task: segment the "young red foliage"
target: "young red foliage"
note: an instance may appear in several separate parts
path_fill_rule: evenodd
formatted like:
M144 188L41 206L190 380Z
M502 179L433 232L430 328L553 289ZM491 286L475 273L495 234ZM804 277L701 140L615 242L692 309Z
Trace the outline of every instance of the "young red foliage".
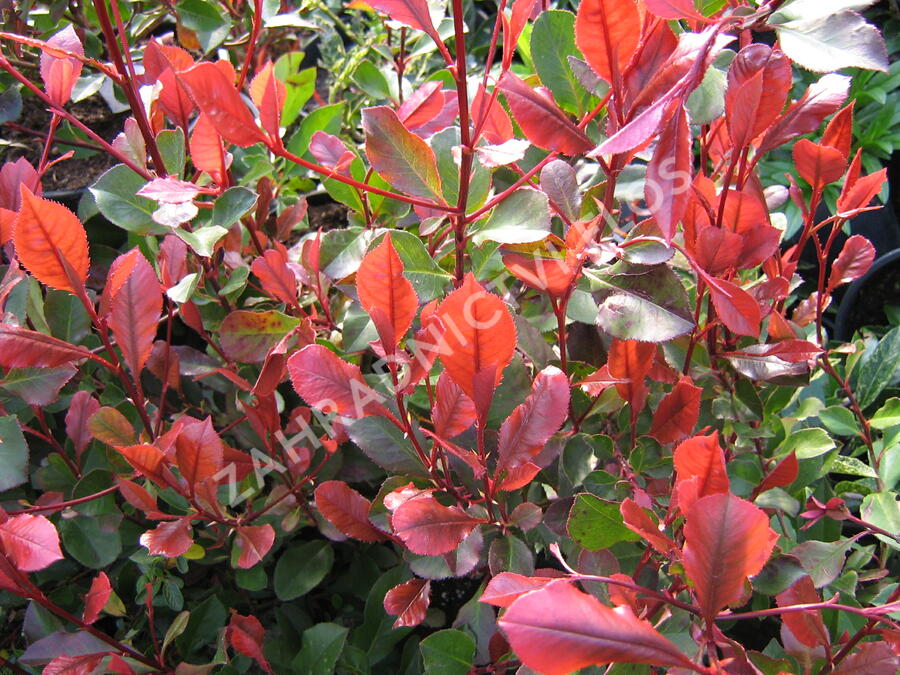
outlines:
M406 500L392 513L391 522L394 532L412 552L421 555L441 555L451 552L482 521L467 514L457 506L446 507L429 495Z
M686 511L683 555L685 570L693 585L704 620L711 623L719 611L742 597L745 579L760 572L770 555L779 536L769 527L769 519L761 509L729 492L700 497Z
M743 148L773 124L782 112L793 81L790 60L779 50L758 43L749 45L740 51L729 68L727 86L725 95L726 121L730 138L736 148Z
M711 435L695 436L681 443L674 452L673 461L676 474L676 490L681 511L685 513L698 498L712 494L727 493L730 489L727 473L724 453L718 441L718 432L714 431Z
M548 577L530 577L510 572L502 572L492 578L480 597L479 601L499 607L508 607L517 599L523 595L546 585L553 580Z
M435 404L432 410L432 417L436 434L445 439L451 439L467 430L475 423L477 415L474 403L446 372L442 372L438 380L435 391Z
M500 298L484 290L470 272L461 286L446 297L437 310L437 315L445 329L441 353L441 360L448 374L474 402L480 416L486 415L494 389L500 382L504 369L511 360L516 345L516 331L512 317L507 307Z
M162 523L155 528L142 534L140 538L140 543L147 548L150 554L172 558L183 555L193 544L191 522L190 518L186 517L171 521Z
M510 645L526 666L547 675L563 675L588 666L610 663L641 663L660 666L676 666L697 671L701 670L673 644L653 628L649 622L639 619L627 608L611 609L592 596L577 590L568 581L558 581L517 598L499 620L499 624L508 638Z
M619 83L637 49L642 31L641 13L633 0L584 0L578 7L575 26L575 41L588 63L599 76L618 89Z
M251 270L260 280L265 290L278 300L296 308L298 301L298 286L297 277L289 265L287 252L283 245L277 242L275 248L265 250L262 256L256 258L251 265Z
M847 163L846 156L838 149L822 144L818 144L806 139L800 139L795 144L793 150L793 157L795 166L800 176L815 190L821 190L827 185L839 179L844 172Z
M592 147L592 143L585 133L569 120L563 112L556 104L551 94L543 88L533 89L511 72L506 72L497 85L505 94L513 116L530 142L539 147L568 155L575 155L585 152Z
M65 418L66 434L72 441L78 456L88 447L92 437L88 428L88 419L100 409L100 404L89 391L80 390L73 395Z
M249 90L251 98L259 111L260 119L263 128L274 138L280 137L280 119L286 95L286 85L276 77L273 62L269 61L256 75L250 83Z
M708 19L698 12L692 0L644 0L644 4L649 12L661 18L668 20L674 20L686 18L704 22Z
M163 304L162 292L155 271L136 247L124 255L134 259L129 272L112 296L109 323L125 361L135 376L139 375L150 356L157 331L157 325Z
M678 547L673 540L660 532L659 526L647 512L643 509L632 499L626 497L620 505L620 511L623 517L624 525L645 539L654 548L661 553L666 554Z
M76 215L60 204L35 196L26 186L21 185L21 207L15 222L12 237L18 259L27 270L43 284L77 294L83 291L83 284L87 277L89 265L87 238L84 228Z
M655 438L661 443L665 444L680 440L691 433L698 420L702 389L694 385L691 379L687 377L682 377L670 393L664 397L654 413L652 424L649 434Z
M89 654L73 656L65 655L61 655L54 658L42 671L42 675L92 675L96 670L105 656L105 654L102 653L98 654Z
M442 43L433 24L427 0L366 0L366 4L386 14L393 20L423 32L430 36L435 42Z
M176 74L177 79L185 88L197 107L204 113L220 136L228 142L244 148L266 140L256 124L250 111L224 70L213 63L203 62L185 71Z
M390 615L398 617L394 623L392 628L413 627L421 624L424 620L429 605L431 585L429 580L415 578L407 582L394 587L387 592L383 601L384 610Z
M273 545L275 540L275 531L271 524L267 523L263 525L239 526L235 528L237 541L241 551L237 565L240 569L249 569L261 562Z
M706 276L705 279L713 305L722 323L730 330L739 335L755 336L759 334L759 327L761 320L759 305L753 297L733 282L722 279Z
M675 110L659 137L653 156L647 167L647 179L645 183L645 198L648 208L654 217L667 243L671 242L678 223L686 211L691 195L691 177L693 161L692 138L687 114L681 101L675 101L674 106Z
M492 144L501 144L513 138L514 136L512 124L507 113L496 97L493 97L480 85L471 103L471 117L477 122L484 118L482 130L485 139ZM522 5L527 0L518 0L517 4Z
M645 404L648 390L644 381L652 366L657 346L653 343L630 340L613 340L608 354L607 367L619 395L631 405L636 414L642 410Z
M384 409L378 401L382 397L366 385L359 368L342 360L327 348L321 345L308 345L288 358L288 369L295 391L312 406L324 412L334 412L340 415L355 418L380 414Z
M341 481L332 480L321 483L315 490L315 503L320 513L338 530L349 537L367 542L374 542L386 540L387 536L372 525L368 518L371 507L370 501Z
M45 334L4 323L0 325L0 366L7 368L24 368L29 367L50 368L59 366L91 356L91 352L79 345L74 345Z
M777 487L785 487L794 482L799 474L799 462L795 452L792 452L780 460L764 478L755 490L759 493Z
M813 648L830 644L830 636L822 618L820 610L811 610L806 612L793 612L783 614L781 618L784 623L790 630L794 637L807 647ZM812 604L821 602L821 598L815 588L811 578L807 576L803 576L795 582L787 589L776 596L777 606L782 607L797 604Z
M85 605L82 618L83 622L89 625L95 622L99 617L99 613L106 605L112 593L112 590L109 579L106 573L101 571L93 580L87 595L85 597Z
M843 284L849 283L865 275L871 267L876 255L876 250L870 241L861 235L852 235L847 239L840 253L831 268L826 289L829 292Z
M208 418L185 425L175 439L175 458L181 475L192 490L200 483L212 477L221 470L224 464L224 448L221 440L213 427L211 418Z
M34 572L44 569L59 560L63 559L58 533L50 520L40 515L23 514L12 516L0 524L0 550L19 572Z
M356 286L361 305L373 320L386 353L392 354L409 329L415 317L418 306L418 298L410 281L403 276L404 266L391 240L390 234L387 234L380 245L369 251L363 259L356 274Z
M568 416L569 398L569 381L565 374L554 366L548 366L537 375L532 385L531 391L525 402L518 406L501 426L498 445L498 472L514 469L536 457L552 435L558 431Z
M40 58L40 74L45 86L46 93L55 104L61 106L69 101L73 89L81 73L82 67L82 61L74 56L56 55L47 50L42 50ZM72 25L68 25L62 30L53 35L46 43L50 47L84 57L84 49Z
M274 673L263 651L265 631L260 621L254 616L243 616L233 611L226 632L226 639L233 649L242 654L255 660L264 671L270 674Z

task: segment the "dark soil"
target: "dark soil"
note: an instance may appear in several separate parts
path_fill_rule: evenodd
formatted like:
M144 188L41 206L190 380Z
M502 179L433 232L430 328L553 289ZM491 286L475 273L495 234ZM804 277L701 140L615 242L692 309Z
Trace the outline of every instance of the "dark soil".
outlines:
M84 149L75 148L64 143L54 143L50 156L51 160L71 150L79 150L78 155L51 167L43 177L44 192L67 191L81 189L93 183L104 172L116 163L115 158L104 152L96 152L86 155ZM110 141L122 130L126 114L113 114L98 95L65 107L78 119L105 140ZM23 156L36 167L40 159L45 144L42 137L4 125L2 132L4 140L13 144L3 150L3 161L13 161ZM23 97L23 112L15 124L30 130L46 133L49 127L51 116L39 100L31 96Z
M328 203L318 204L310 203L308 213L310 229L314 231L320 228L324 231L343 228L347 226L348 222L348 214L349 210L345 205L329 201Z

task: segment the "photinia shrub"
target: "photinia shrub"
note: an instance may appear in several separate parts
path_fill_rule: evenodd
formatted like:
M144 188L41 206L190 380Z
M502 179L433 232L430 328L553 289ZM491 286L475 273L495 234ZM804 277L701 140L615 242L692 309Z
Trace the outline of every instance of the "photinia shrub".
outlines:
M70 12L61 31L40 11L15 10L2 37L0 115L13 129L22 98L50 111L39 158L8 161L0 167L0 235L5 263L0 284L0 603L7 630L0 664L16 673L510 673L514 672L895 673L899 662L900 450L900 327L840 345L829 336L829 306L841 289L870 270L876 250L863 236L841 234L851 219L878 206L887 171L863 172L863 154L854 144L849 68L887 70L888 56L880 33L858 12L871 2L584 0L567 9L529 0L494 5L397 0L353 2L338 16L331 5L190 0L153 7L98 0ZM77 215L42 189L60 143L115 159L79 202ZM108 86L127 111L120 134L106 139L73 113L69 101ZM342 66L321 76L288 41L321 30L321 59ZM759 174L769 152L788 146L794 162L782 185L764 185ZM789 199L803 215L798 233L789 237L782 207ZM822 73L809 87L795 87L796 66ZM813 250L816 273L801 278L801 254ZM148 35L171 22L175 33Z

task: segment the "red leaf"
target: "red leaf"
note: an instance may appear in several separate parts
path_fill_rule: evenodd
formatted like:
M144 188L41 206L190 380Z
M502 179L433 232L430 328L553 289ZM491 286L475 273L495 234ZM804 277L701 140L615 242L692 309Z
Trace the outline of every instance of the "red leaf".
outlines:
M673 459L676 476L676 486L691 481L690 490L678 490L679 505L684 513L696 499L712 494L727 493L730 489L724 453L718 442L718 432L714 431L710 436L695 436L683 442L676 448Z
M436 433L443 438L451 439L465 431L472 426L476 420L476 410L473 402L449 376L446 371L441 373L436 388L435 398L436 402L431 414Z
M516 252L505 252L502 257L505 266L516 277L531 287L556 297L561 297L568 291L572 282L573 271L565 259L553 257L545 257L535 254L523 254Z
M430 595L430 581L416 578L394 587L387 592L383 601L384 610L390 615L398 617L391 628L410 627L417 626L423 622L429 605Z
M809 133L817 129L824 118L838 110L846 98L849 90L850 77L834 74L827 74L809 87L801 99L790 106L766 132L759 144L757 154L761 155L776 147L783 145L797 136Z
M518 41L528 20L532 16L535 5L535 0L514 0L511 4L511 14L508 21L503 14L501 18L503 31L503 47L502 70L507 71L510 67Z
M251 98L259 111L262 127L272 136L277 138L280 134L280 119L286 95L286 85L275 76L273 63L269 60L251 82L249 88Z
M386 540L387 536L372 525L368 518L371 507L371 503L364 497L345 483L341 481L332 480L321 483L315 490L315 498L316 506L321 514L335 527L341 532L349 537L366 542L374 542Z
M135 442L135 433L131 424L123 414L114 408L104 406L97 410L88 420L88 430L95 439L112 446L127 446Z
M437 313L445 328L441 353L441 359L449 375L474 402L480 415L486 415L494 388L499 384L504 369L511 360L516 345L516 332L512 317L505 303L497 296L487 292L470 272L465 278L463 285L451 293L439 306ZM485 394L484 389L490 390Z
M433 150L423 139L409 131L403 124L393 110L385 106L365 108L362 112L362 123L366 139L366 153L373 168L388 182L394 187L408 194L443 201L440 176Z
M101 653L99 654L90 654L74 656L62 655L55 657L42 671L42 675L92 675L106 654Z
M442 505L430 495L426 495L405 501L392 513L391 522L394 532L412 552L421 555L442 555L451 551L482 521L468 515L457 506L446 507Z
M530 142L544 149L570 155L585 153L593 145L584 132L571 122L554 101L551 94L545 88L533 89L511 72L506 72L497 86L505 93L512 114Z
M763 511L749 502L728 493L702 496L687 510L684 531L685 542L683 552L685 571L692 582L704 619L709 623L721 609L740 599L743 594L745 580L759 572L768 560L778 536L769 526L769 520Z
M265 630L259 620L254 616L243 616L237 613L233 613L226 631L226 638L231 647L241 654L255 660L268 673L272 675L273 671L263 652L263 646L265 635Z
M687 18L705 22L709 22L706 18L696 10L693 0L645 0L645 5L648 11L661 18L668 20L675 20Z
M83 622L90 625L98 619L100 611L105 607L112 593L112 591L109 579L105 572L101 572L95 577L85 598L85 606L83 614Z
M640 507L637 503L628 497L619 505L625 526L641 536L650 543L652 547L664 554L676 548L675 542L667 536L662 534L658 525L645 510Z
M392 354L411 326L418 308L418 298L410 281L403 276L404 266L391 241L389 232L380 245L369 251L364 257L356 274L356 286L362 308L372 317L386 353Z
M848 179L837 202L838 215L845 217L852 217L866 207L878 194L887 179L887 169L883 168L875 173L864 176L852 183Z
M793 150L793 159L799 175L815 190L821 190L827 185L839 179L846 169L846 157L838 150L830 146L817 144L807 139L800 139L795 144Z
M755 491L757 494L776 487L782 487L787 486L794 482L798 476L799 472L799 463L795 452L791 452L777 463L775 467L766 475Z
M682 377L670 393L663 398L654 414L652 425L649 434L663 444L671 443L687 436L691 433L698 420L702 389L695 386L689 377Z
M45 86L46 93L54 103L61 106L68 102L73 88L80 75L82 68L82 61L72 56L57 56L46 50L42 50L40 57L40 74ZM47 41L47 45L83 57L84 49L72 25L68 26L55 34Z
M157 325L163 304L162 292L156 273L137 248L124 255L133 257L134 261L133 267L112 298L109 323L125 361L134 375L139 375L151 353L157 330Z
M851 103L839 111L832 119L827 126L822 138L822 144L837 149L843 156L845 160L849 159L852 139L853 111L855 105L855 101L851 101Z
M648 165L645 186L645 197L648 208L654 217L667 243L671 242L678 223L684 214L691 196L691 174L693 155L691 151L692 139L687 116L681 101L676 101L674 114L660 135L652 159Z
M614 339L609 350L607 365L609 375L615 380L614 384L619 395L631 405L635 412L639 412L644 406L647 393L647 388L644 381L652 366L657 347L655 343Z
M724 325L735 334L755 337L759 335L759 331L761 319L759 305L753 297L734 283L720 279L707 276L705 278L715 310Z
M487 116L482 128L482 133L489 143L496 144L501 144L513 138L514 136L512 125L508 115L496 97L492 98L486 91L480 84L471 104L471 117L475 125L479 123L482 117ZM518 0L517 5L522 5L526 0ZM485 110L490 102L490 107Z
M701 228L697 235L696 240L689 245L689 250L695 261L699 265L711 275L722 274L728 270L737 266L744 241L741 236L727 229L708 225Z
M303 348L288 359L288 368L294 389L310 405L324 412L334 412L343 416L355 418L380 414L385 410L379 402L382 397L367 386L358 367L342 360L327 348L321 345L313 344Z
M50 368L60 366L83 358L90 357L91 353L84 347L73 345L45 334L17 327L10 324L0 323L0 366L7 368L22 368L29 367Z
M852 235L845 243L840 253L832 266L828 281L827 292L831 291L838 286L851 282L865 275L873 263L876 253L875 249L869 240L860 235Z
M857 650L844 660L840 664L833 672L834 675L887 675L896 673L900 665L900 656L893 651L887 642L865 642L859 646Z
M735 58L729 69L725 98L727 126L730 138L736 148L743 148L764 131L778 118L783 109L792 84L792 73L790 60L779 50L757 42L743 48Z
M33 572L41 570L63 558L59 542L59 536L52 522L44 516L25 514L12 516L0 525L0 548L16 569L21 572Z
M616 88L638 47L642 29L641 16L637 6L632 0L584 0L578 7L575 26L575 37L577 45L584 55L588 63L598 75Z
M531 391L526 400L514 410L501 426L498 445L498 472L513 469L535 458L542 450L550 437L558 431L568 416L569 398L569 381L565 374L555 366L548 366L538 374L533 383Z
M639 619L627 608L611 609L592 596L577 590L569 582L557 581L516 599L498 621L508 638L512 649L525 665L546 675L564 675L588 666L610 663L642 663L661 666L678 666L694 670L700 670L672 643L653 628L649 622Z
M267 524L255 526L236 526L236 533L241 551L237 564L240 569L247 569L251 568L261 561L272 547L275 540L275 531L271 524Z
M176 520L162 523L153 530L148 531L141 535L140 543L148 549L150 554L172 558L183 555L193 544L190 516Z
M41 185L36 169L22 156L17 161L4 163L0 169L0 211L12 212L13 219L21 206L21 193L20 186L25 185L33 194L41 195ZM5 243L4 239L0 243Z
M14 225L13 241L19 261L39 281L48 286L78 294L79 290L73 282L77 280L82 289L88 273L89 262L86 232L76 215L60 204L36 196L23 185L21 189L21 207ZM74 279L66 272L66 266L70 268Z
M143 487L129 480L118 478L118 485L120 493L125 500L132 506L150 517L154 517L159 514L156 499Z
M211 119L208 115L201 113L198 118L191 134L189 146L192 163L197 170L208 173L217 182L221 183L223 179L222 172L227 168L225 152L223 147L222 140Z
M206 114L219 135L228 142L243 147L247 147L266 140L256 124L252 114L241 98L233 83L221 68L210 62L203 62L186 71L176 75L202 113Z
M116 447L117 450L133 468L162 487L168 487L168 482L163 471L165 467L165 456L162 451L152 445L143 444L123 447Z
M809 648L813 648L830 644L830 635L824 624L820 610L811 610L803 612L791 612L782 614L781 619L800 642ZM822 602L815 588L811 578L804 575L786 590L776 596L777 606L782 607L797 604L810 604Z
M443 43L434 27L426 0L366 0L366 4L386 14L393 20L420 31L424 32L437 42Z
M492 578L479 599L479 601L499 607L508 607L518 598L527 593L547 585L553 580L548 577L531 577L509 572L502 572Z
M192 201L202 190L194 183L170 177L164 178L155 178L138 190L137 194L161 203L178 204Z
M88 391L80 390L73 395L65 418L66 434L73 442L77 454L79 457L93 438L88 428L88 419L100 409L100 404Z
M186 50L173 45L162 45L152 38L144 51L143 63L145 71L144 82L148 84L159 82L162 86L157 102L162 110L179 126L186 127L195 106L182 85L175 76L175 72L181 72L194 66L194 60Z
M221 440L212 426L211 418L208 417L202 421L195 421L184 426L175 440L175 457L182 476L192 488L205 480L214 476L223 467L224 448Z
M397 111L398 118L408 130L415 130L427 124L440 114L444 105L444 99L441 89L442 83L438 81L431 81L422 85L410 96L403 101Z
M276 248L264 251L263 255L255 259L251 266L251 270L260 280L265 291L280 301L292 306L298 306L297 278L289 266L287 252L282 244L276 244Z

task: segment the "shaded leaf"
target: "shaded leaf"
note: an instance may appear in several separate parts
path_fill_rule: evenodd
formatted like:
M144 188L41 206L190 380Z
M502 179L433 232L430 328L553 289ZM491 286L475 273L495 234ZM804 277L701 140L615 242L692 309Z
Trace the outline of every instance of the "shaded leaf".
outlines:
M383 605L386 612L390 615L398 617L394 623L393 628L417 626L423 622L429 605L431 585L429 580L416 578L392 588L384 597Z
M694 385L691 379L687 377L682 377L670 393L663 398L654 414L652 425L649 434L664 444L674 442L691 434L698 419L702 389Z

